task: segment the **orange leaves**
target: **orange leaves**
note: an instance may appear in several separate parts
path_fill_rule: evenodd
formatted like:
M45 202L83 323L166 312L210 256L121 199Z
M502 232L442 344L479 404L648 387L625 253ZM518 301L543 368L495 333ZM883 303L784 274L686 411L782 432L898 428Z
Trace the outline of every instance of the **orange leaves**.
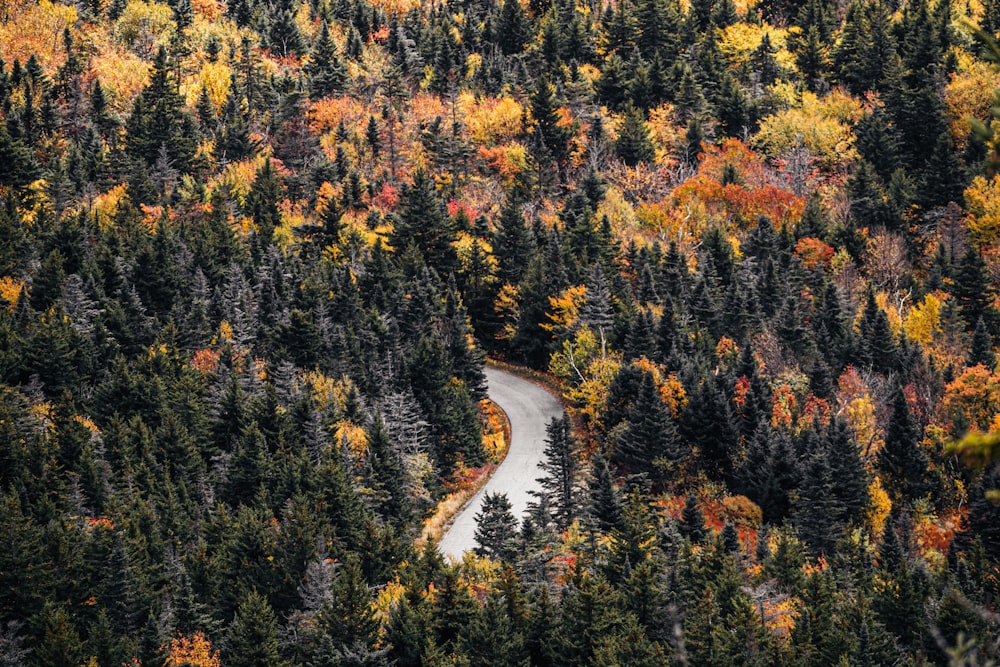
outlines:
M466 126L474 142L491 145L510 142L522 133L524 110L517 101L509 97L494 98L488 97L477 99L470 93L463 93L459 99L459 108L462 121Z
M965 430L988 431L992 423L1000 410L1000 375L982 365L967 368L951 383L947 385L941 405L941 416L949 423L955 436L961 435Z
M178 633L177 637L171 640L168 647L168 653L165 665L169 667L220 667L219 650L213 650L211 643L199 629L189 636Z
M798 241L795 248L795 253L802 261L804 266L811 270L819 268L828 268L835 252L833 247L816 238L806 237Z
M191 366L204 374L211 375L215 373L218 369L220 354L218 351L210 349L201 349L194 352L191 362Z
M0 301L6 302L6 307L9 312L13 313L16 309L17 304L24 287L24 281L8 276L5 276L0 279Z
M8 19L0 24L0 55L8 64L17 58L23 65L33 53L47 75L52 76L65 61L65 50L63 46L63 33L66 28L72 28L77 22L77 10L71 5L51 2L47 0L40 0L36 3L32 2L25 3L13 9Z
M761 215L769 216L777 227L796 223L804 210L805 200L780 186L775 176L768 168L762 158L737 139L729 139L721 146L708 146L697 174L687 180L672 193L673 206L693 211L703 206L706 218L744 226L751 224ZM724 182L723 173L736 171L739 182Z
M368 112L362 102L351 97L331 97L318 100L311 104L308 111L308 116L313 133L319 135L334 131L342 121L348 127L360 126L361 120L367 120Z
M511 186L517 177L528 168L528 152L524 145L517 142L491 147L480 147L478 153L480 158L485 164L487 168L499 176L505 186Z
M134 99L147 83L150 69L150 64L137 55L124 49L109 46L89 61L92 77L100 80L108 99L109 107L121 114L127 113Z

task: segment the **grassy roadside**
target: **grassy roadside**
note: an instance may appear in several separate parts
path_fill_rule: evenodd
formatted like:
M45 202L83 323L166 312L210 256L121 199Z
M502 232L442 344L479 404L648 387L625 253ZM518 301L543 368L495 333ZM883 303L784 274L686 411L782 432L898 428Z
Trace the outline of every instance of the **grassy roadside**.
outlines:
M510 423L502 409L489 399L485 399L479 404L486 423L483 438L483 445L490 463L478 468L468 468L461 464L457 468L452 480L446 484L449 492L438 504L434 514L424 521L424 526L415 544L419 549L432 537L437 543L441 538L444 531L456 515L475 494L488 482L496 468L505 458L510 446Z

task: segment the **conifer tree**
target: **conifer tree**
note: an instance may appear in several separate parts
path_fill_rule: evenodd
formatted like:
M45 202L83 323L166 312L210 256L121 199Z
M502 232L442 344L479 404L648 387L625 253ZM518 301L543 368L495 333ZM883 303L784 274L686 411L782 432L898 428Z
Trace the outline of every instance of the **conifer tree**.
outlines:
M538 466L547 474L538 480L542 488L542 493L546 495L557 528L564 531L577 516L580 505L580 477L579 444L571 432L571 426L568 414L560 418L554 418L546 427L547 436L545 447L543 451L544 459Z
M432 179L424 170L418 170L413 177L413 184L405 189L402 198L401 212L395 217L391 242L398 255L404 252L412 244L421 254L428 267L436 270L443 278L454 270L457 260L453 246L454 232L452 223L446 215Z
M642 114L638 109L631 107L626 109L624 123L618 137L615 147L616 153L623 162L630 166L635 166L641 162L651 162L655 156L655 151Z
M279 646L277 636L277 620L273 610L265 597L254 589L243 598L229 627L224 649L227 664L236 667L256 667L279 664Z
M336 50L327 22L323 22L318 39L314 45L303 71L309 82L310 97L317 98L326 97L342 90L347 82L347 69Z
M879 468L885 475L883 482L895 503L911 503L917 500L930 489L927 480L929 463L928 458L921 445L921 433L910 409L902 386L896 386L892 396L892 411L885 435L885 442L879 455Z
M481 510L475 517L476 522L475 539L477 546L476 550L477 554L486 556L499 560L508 560L514 556L516 551L517 520L512 513L510 501L505 493L491 493L487 492L484 496Z
M996 356L993 350L993 341L992 337L986 328L984 320L980 317L976 324L973 334L969 354L967 361L967 365L972 366L980 364L989 369L993 369L996 365Z

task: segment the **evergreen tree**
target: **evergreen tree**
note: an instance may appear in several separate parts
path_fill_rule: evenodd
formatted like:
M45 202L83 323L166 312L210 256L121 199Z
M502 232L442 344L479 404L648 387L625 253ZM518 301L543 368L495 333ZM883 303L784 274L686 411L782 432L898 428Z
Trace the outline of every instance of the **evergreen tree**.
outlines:
M273 610L265 597L259 594L256 590L252 590L241 601L229 629L224 646L224 654L227 664L236 667L260 667L279 664L277 629L277 620Z
M510 560L516 552L517 521L511 510L512 506L505 493L487 493L483 497L482 507L475 517L476 524L475 539L477 544L476 553L485 556L499 560Z
M980 317L976 324L971 343L969 354L967 361L967 365L972 366L981 364L988 369L993 369L996 365L996 356L993 350L993 341L992 337L986 328L984 320Z
M394 221L394 226L391 241L398 255L412 245L419 251L427 265L444 277L454 270L457 260L453 246L454 232L452 224L446 215L431 178L424 170L418 170L413 177L413 184L404 190L402 198L401 211Z
M626 110L624 123L617 139L615 149L618 156L626 165L635 166L641 162L651 162L655 156L655 151L642 114L638 109L633 107Z
M547 474L538 480L547 499L558 529L565 530L576 517L579 510L580 480L579 444L571 433L571 426L568 414L560 418L554 418L547 426L546 444L543 451L544 459L538 466Z
M663 402L651 373L644 372L638 394L628 414L628 423L618 439L614 453L614 461L631 473L645 476L652 482L658 484L665 481L670 468L681 458L680 444L673 421Z
M906 503L916 501L928 491L927 476L929 464L928 458L921 445L921 431L911 412L902 386L897 386L894 390L892 398L892 411L885 435L885 442L879 454L879 467L885 475L884 482L894 503Z
M323 22L319 37L313 47L309 59L303 69L303 73L308 77L310 94L314 98L325 97L341 91L347 82L347 69L337 52L327 23Z

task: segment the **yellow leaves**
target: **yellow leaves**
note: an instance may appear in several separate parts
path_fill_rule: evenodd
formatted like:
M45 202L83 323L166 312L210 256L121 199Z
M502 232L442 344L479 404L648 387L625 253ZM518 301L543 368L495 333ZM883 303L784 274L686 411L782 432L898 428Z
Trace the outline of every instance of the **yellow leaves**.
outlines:
M303 371L302 376L302 381L312 388L311 393L319 411L332 410L336 412L342 412L347 404L349 396L357 390L350 377L333 378L316 371Z
M977 246L993 245L1000 241L1000 176L994 175L990 180L982 176L976 176L971 184L966 190L964 195L969 215L968 228Z
M501 325L501 329L495 337L499 340L511 340L515 337L517 330L517 321L520 313L519 298L519 288L509 283L502 286L494 303L494 311Z
M964 369L960 376L946 386L941 405L942 416L951 423L953 434L958 435L967 430L988 431L995 421L1000 408L1000 376L992 370L980 365Z
M472 267L473 251L477 238L464 231L458 234L456 241L452 244L455 249L459 263L463 271L468 272ZM480 250L479 261L483 263L483 267L490 275L489 283L495 281L493 277L498 269L497 259L492 254L492 249L488 243L478 239Z
M888 495L882 486L879 476L875 475L868 489L869 497L869 505L866 511L866 518L870 535L879 535L883 534L885 523L889 516L892 508L892 504Z
M178 633L178 636L170 641L167 653L168 653L165 663L166 667L220 667L219 650L213 650L211 643L199 629L192 634L188 636Z
M90 60L90 69L94 77L100 80L108 101L109 107L120 114L127 113L134 99L147 83L151 64L134 53L110 45Z
M637 231L639 222L636 213L631 204L627 201L618 187L612 185L607 188L604 199L599 203L596 213L596 219L601 220L604 216L608 218L611 228L616 238L628 240L634 237Z
M187 104L194 107L203 88L207 91L209 99L217 111L221 109L228 97L231 83L231 68L223 62L205 62L197 72L182 88Z
M149 56L159 47L168 45L175 32L172 9L166 4L155 2L145 2L141 0L129 0L122 14L114 24L113 35L118 42L140 55Z
M505 415L498 405L487 398L479 402L480 411L485 419L485 426L483 434L483 447L490 462L499 462L504 458L509 447L509 442L507 436L507 423Z
M595 334L586 326L577 331L574 337L563 341L561 348L551 355L548 368L549 372L567 383L578 384L585 380L584 372L595 357L601 353L601 345Z
M334 442L339 446L345 446L357 461L365 456L368 446L368 438L365 429L361 426L349 420L341 420L334 425Z
M112 224L115 217L118 213L118 209L120 204L127 194L127 184L119 184L107 192L97 195L93 200L91 208L92 215L101 229L107 230Z
M990 109L994 105L997 88L1000 87L1000 73L990 64L982 60L969 58L963 58L958 61L963 65L960 70L954 73L944 90L944 99L950 119L951 134L960 150L967 142L971 129L970 119L977 119L984 122L990 118Z
M580 309L585 301L586 287L582 285L568 287L556 297L549 297L550 310L546 315L548 322L540 324L542 329L558 335L570 330L574 327L578 319Z
M461 94L458 103L461 118L475 142L488 145L510 142L522 133L523 108L517 101L510 97L495 98L489 97L477 99L470 92Z
M368 113L363 103L355 98L345 96L325 98L316 101L311 104L307 113L312 131L317 134L324 134L335 130L342 121L347 127L357 126L363 119L367 119Z
M16 310L17 303L24 287L24 282L10 276L5 276L0 279L0 301L5 301L7 310L12 313Z
M673 105L668 102L664 103L650 111L646 125L650 132L651 138L656 149L656 160L659 164L668 162L676 149L683 143L686 132L684 128L674 122Z
M772 46L779 50L776 57L780 65L786 66L794 60L789 52L784 48L789 30L776 28L767 24L759 25L748 23L736 23L719 31L719 48L727 59L738 64L748 63L751 53L760 46L765 35L768 35Z
M858 157L854 145L854 136L850 124L860 118L862 111L861 103L842 92L833 92L821 99L811 92L804 92L798 106L768 116L761 121L760 129L753 139L754 145L775 157L801 144L817 157L821 166L831 169L843 166Z
M922 302L910 310L903 322L903 326L908 338L925 346L931 343L942 331L940 319L942 302L948 297L945 293L928 293Z
M72 28L78 20L77 11L73 5L40 0L36 3L30 2L18 7L6 21L0 23L0 55L8 64L17 58L23 65L33 53L46 74L52 76L65 61L65 50L63 46L63 33L66 28Z
M212 191L222 185L235 202L242 208L246 203L246 198L256 178L257 171L262 167L266 159L266 155L259 155L254 158L227 164L223 171L209 182L208 191Z

